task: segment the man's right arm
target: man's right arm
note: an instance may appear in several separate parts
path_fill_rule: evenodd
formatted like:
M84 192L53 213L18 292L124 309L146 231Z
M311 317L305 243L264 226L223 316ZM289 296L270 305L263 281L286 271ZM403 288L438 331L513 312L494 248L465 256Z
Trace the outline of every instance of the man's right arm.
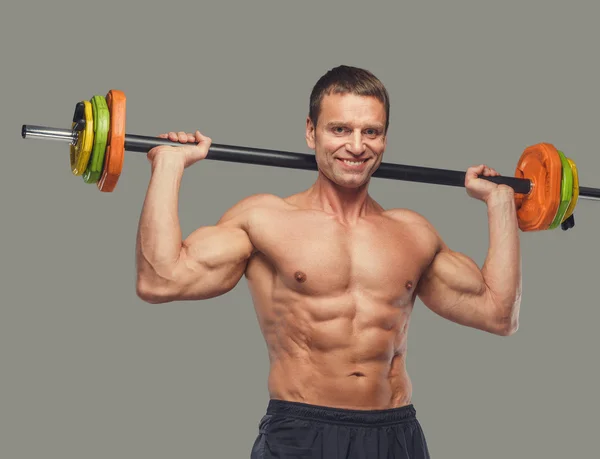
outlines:
M247 233L248 218L251 212L265 200L266 195L257 195L246 198L226 212L216 225L202 227L193 232L187 239L183 240L178 215L178 197L185 164L179 155L160 154L153 157L151 178L140 218L136 246L136 260L137 274L136 291L139 297L148 303L163 303L181 300L193 300L206 299L221 295L234 288L245 271L246 264L254 249Z

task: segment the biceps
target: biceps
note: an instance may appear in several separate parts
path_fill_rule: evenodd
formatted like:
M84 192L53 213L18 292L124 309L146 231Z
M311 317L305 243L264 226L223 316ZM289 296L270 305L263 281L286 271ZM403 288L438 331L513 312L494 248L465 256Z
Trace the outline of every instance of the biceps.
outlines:
M445 252L438 255L423 278L419 286L418 296L426 306L434 312L443 317L460 324L487 329L489 319L493 315L488 291L480 270L473 260L461 254Z
M439 254L434 260L425 277L424 289L424 293L442 298L446 295L455 296L479 296L483 294L485 290L485 283L481 271L474 261L462 254L448 251Z
M199 228L183 242L179 258L175 263L168 266L155 266L152 278L142 279L139 289L145 292L145 296L165 301L208 299L225 293L233 288L243 275L247 261L252 253L253 247L245 231L236 227L211 226Z
M179 262L185 265L185 268L193 271L197 269L205 271L215 271L226 270L244 263L249 257L254 249L246 232L242 229L235 227L209 226L200 228L183 241L181 255Z
M252 253L253 247L247 234L244 230L237 228L230 228L214 226L201 228L184 241L176 272L182 289L182 295L205 296L213 296L226 292L235 286L243 274L247 261Z

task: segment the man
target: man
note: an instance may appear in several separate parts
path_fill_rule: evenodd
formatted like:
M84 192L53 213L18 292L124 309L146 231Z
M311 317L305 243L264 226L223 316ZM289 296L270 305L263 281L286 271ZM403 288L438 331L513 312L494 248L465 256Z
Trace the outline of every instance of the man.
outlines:
M489 252L481 270L470 258L449 249L429 222L418 213L400 208L385 210L367 193L371 176L383 160L389 122L389 96L383 84L368 71L343 65L324 74L312 90L306 126L306 142L316 155L319 176L308 190L283 198L267 194L249 196L227 211L216 225L199 228L183 241L178 218L178 193L184 169L205 158L212 140L202 134L170 133L161 136L190 145L156 147L147 154L153 170L140 221L137 244L138 296L149 303L207 299L229 292L245 274L270 358L269 390L270 401L252 451L252 458L429 458L427 443L411 402L412 386L406 371L407 333L412 309L417 297L435 313L457 323L506 337L517 330L521 290L519 234L513 189L478 177L499 174L484 165L468 168L465 181L467 194L487 204L490 242Z

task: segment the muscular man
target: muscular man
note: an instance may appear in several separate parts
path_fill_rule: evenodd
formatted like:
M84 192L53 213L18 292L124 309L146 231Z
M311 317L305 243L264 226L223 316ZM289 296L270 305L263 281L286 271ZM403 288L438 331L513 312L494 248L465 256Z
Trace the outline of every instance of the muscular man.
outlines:
M501 336L511 335L517 330L521 290L519 235L513 189L479 178L499 174L484 165L468 168L465 183L468 195L486 203L489 225L490 248L481 270L469 257L449 249L429 222L420 214L401 208L385 209L368 194L369 179L383 160L389 121L389 98L386 89L374 75L362 69L340 66L324 74L312 90L306 126L306 143L315 153L319 171L313 186L302 192L283 198L268 194L251 195L227 210L215 226L200 227L183 241L178 218L178 193L184 169L205 158L212 140L201 134L172 133L161 135L188 145L156 147L147 155L153 169L140 221L137 244L137 294L148 303L209 299L230 291L245 274L271 361L268 385L270 400L251 453L251 458L429 458L428 446L411 401L412 385L406 370L407 332L416 297L437 314L451 321Z

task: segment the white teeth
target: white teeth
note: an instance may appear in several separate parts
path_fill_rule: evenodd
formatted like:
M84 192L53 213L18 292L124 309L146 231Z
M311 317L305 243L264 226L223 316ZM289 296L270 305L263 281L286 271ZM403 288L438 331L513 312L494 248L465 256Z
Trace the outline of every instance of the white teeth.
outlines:
M363 163L365 161L360 161L356 162L352 161L344 160L342 161L349 165L359 165Z

